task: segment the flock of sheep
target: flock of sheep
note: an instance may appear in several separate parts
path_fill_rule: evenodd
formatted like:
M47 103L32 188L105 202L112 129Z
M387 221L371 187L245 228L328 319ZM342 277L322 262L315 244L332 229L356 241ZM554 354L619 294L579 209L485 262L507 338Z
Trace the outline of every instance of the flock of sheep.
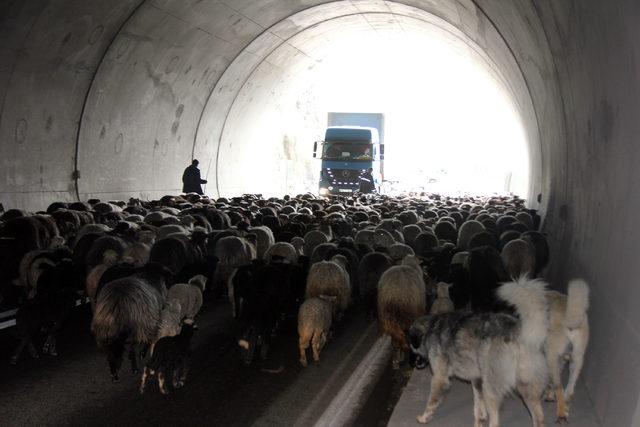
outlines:
M267 199L254 195L214 200L194 194L167 196L155 201L130 201L54 203L44 212L31 213L11 208L0 217L0 299L20 307L16 315L17 344L10 363L18 363L25 349L34 358L41 353L57 355L56 338L79 299L87 297L94 311L91 329L99 347L106 352L112 380L118 381L120 368L127 351L134 371L142 373L141 392L150 377L157 375L161 392L184 385L188 369L190 342L205 295L228 299L238 326L238 350L245 363L268 354L271 341L286 320L297 316L300 363L306 367L309 345L315 362L344 313L359 305L370 319L377 318L381 333L391 336L394 348L393 366L398 367L408 349L406 334L414 321L426 313L440 313L467 307L477 310L498 310L493 293L501 282L526 273L537 277L550 259L546 239L538 230L541 218L517 197L446 197L433 194L420 197L396 197L378 196L319 198L310 194Z

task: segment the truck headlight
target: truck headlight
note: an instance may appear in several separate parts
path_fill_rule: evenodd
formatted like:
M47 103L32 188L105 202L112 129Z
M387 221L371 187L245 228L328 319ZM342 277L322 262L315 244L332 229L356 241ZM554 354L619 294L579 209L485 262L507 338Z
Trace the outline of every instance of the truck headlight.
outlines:
M333 186L329 186L328 189L328 190L332 190L335 188Z

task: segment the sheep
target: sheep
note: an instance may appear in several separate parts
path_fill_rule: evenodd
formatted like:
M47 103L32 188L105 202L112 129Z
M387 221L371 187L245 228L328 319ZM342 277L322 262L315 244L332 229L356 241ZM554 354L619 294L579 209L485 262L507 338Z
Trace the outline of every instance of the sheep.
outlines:
M474 220L470 220L462 224L458 231L458 248L462 250L467 250L469 242L474 235L485 230L485 227L479 222Z
M502 250L501 257L505 271L508 277L514 280L523 275L527 275L530 277L534 274L536 261L534 248L527 241L520 239L516 239L507 243Z
M354 238L355 244L359 245L362 244L371 247L375 247L375 230L371 229L362 229L364 230L359 230L356 234Z
M416 255L422 257L428 257L433 250L439 246L439 241L435 234L427 232L420 232L414 241L414 246L413 248Z
M542 233L535 231L529 231L521 234L522 239L527 241L535 248L536 263L535 270L533 274L534 277L539 277L546 267L549 261L550 254L548 243L546 237Z
M16 314L16 330L20 341L12 354L11 363L16 364L25 346L32 357L37 358L38 354L34 344L35 337L42 332L46 332L46 339L42 349L42 353L57 357L56 343L58 334L75 304L77 297L77 293L72 287L73 266L69 258L65 258L53 265L45 264L41 265L42 272L38 278L36 285L37 289L33 298L27 300L18 310Z
M265 255L267 251L275 242L274 236L272 231L269 227L263 226L256 227L249 227L248 232L256 235L256 259L265 259Z
M335 260L329 261L320 261L311 265L308 275L305 294L306 299L323 295L336 297L338 307L340 311L345 311L349 305L350 301L351 291L349 280L345 267L339 263L341 260L335 256Z
M160 313L158 331L150 349L150 353L153 354L153 351L156 341L164 337L169 337L178 335L180 332L182 324L182 307L179 299L169 299L167 294L167 299L164 307Z
M398 264L403 260L405 256L410 255L415 255L413 249L409 246L402 243L397 243L392 245L388 247L389 252L389 256L390 256L394 263Z
M359 264L358 270L359 288L360 295L364 302L366 317L377 317L377 288L379 280L383 273L393 265L393 262L389 256L383 253L377 252L373 252L363 256Z
M95 312L96 297L99 283L102 276L107 269L115 265L118 261L117 253L113 251L106 251L103 256L102 263L99 264L92 268L86 278L85 292L91 304L92 312Z
M413 245L416 238L421 232L422 230L418 225L414 224L410 224L404 226L402 230L403 236L406 244L407 244L413 248Z
M317 230L313 230L306 233L304 237L304 245L303 254L309 257L311 257L316 247L321 244L330 242L326 234L321 231Z
M297 289L298 276L293 265L279 262L267 263L263 260L255 260L252 264L238 268L233 278L233 283L236 312L236 318L239 326L238 342L242 359L245 364L251 364L257 348L259 348L261 357L266 358L272 335L277 331L279 323L288 312L292 300L296 299L300 293Z
M218 260L218 266L215 271L214 282L221 282L226 285L228 298L232 306L232 311L235 318L236 310L233 283L233 277L238 267L250 264L256 257L255 247L247 240L243 238L234 236L226 236L217 241L215 247L215 255Z
M297 262L299 255L295 247L291 243L283 242L277 242L270 247L267 251L265 255L265 260L270 261L274 259L274 257L282 259L289 263L293 264Z
M205 289L207 278L202 275L197 275L192 277L187 284L176 284L169 288L167 292L167 302L175 300L180 303L180 320L184 322L184 323L193 324L195 316L199 313L203 303L203 293Z
M430 310L430 314L433 315L441 314L453 311L455 306L449 297L449 288L452 284L441 282L436 285L437 291L437 298L433 303Z
M330 296L320 295L308 299L301 305L298 316L298 330L299 340L300 362L303 367L307 366L306 350L311 343L314 362L319 362L320 351L324 346L330 334L330 329L336 304L336 296Z
M176 234L180 234L187 235L187 229L183 225L171 224L160 226L156 234L156 240L161 240L171 235Z
M122 257L122 261L135 265L136 267L140 267L144 265L149 261L151 249L151 245L154 243L149 244L141 242L132 242L124 251Z
M316 246L313 252L310 257L311 264L324 260L326 260L328 255L333 251L337 250L337 244L333 243L323 243Z
M397 241L393 233L384 229L380 228L380 229L375 230L373 237L373 246L381 246L387 248L396 243ZM391 230L394 232L395 234L395 230Z
M170 378L174 388L179 388L183 386L186 380L188 372L188 363L190 355L190 343L193 335L194 329L192 325L184 325L178 335L163 337L156 342L154 350L145 366L141 380L140 389L140 394L144 393L146 384L150 377L157 375L159 388L162 394L168 394L169 392L166 386L166 381Z
M119 381L119 372L125 347L128 344L132 346L131 351L132 370L137 373L141 347L153 343L157 335L160 316L165 301L167 284L170 279L171 274L166 268L150 263L134 275L109 282L98 293L95 311L92 319L91 330L99 347L104 348L107 352L107 357L113 383Z
M436 236L439 240L445 240L455 244L457 239L458 233L456 228L455 221L452 222L444 220L441 218L434 228L434 232Z
M407 255L400 266L393 266L383 273L378 284L378 316L381 333L391 337L394 353L392 364L394 369L398 370L402 352L408 350L406 339L406 334L413 322L419 317L425 315L426 305L426 289L419 261L415 256Z
M299 256L304 255L304 246L305 242L303 238L296 236L291 239L291 243L294 247L295 248L298 255Z

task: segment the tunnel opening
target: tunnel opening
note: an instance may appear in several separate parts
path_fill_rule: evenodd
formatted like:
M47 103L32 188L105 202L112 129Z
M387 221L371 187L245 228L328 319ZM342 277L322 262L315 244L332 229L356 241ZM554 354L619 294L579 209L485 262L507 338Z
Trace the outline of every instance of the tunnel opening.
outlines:
M210 183L206 190L219 196L247 193L279 194L288 193L317 192L319 163L311 157L313 142L323 139L327 114L332 111L383 112L385 125L385 191L393 193L400 190L427 191L455 194L470 192L481 194L512 192L530 200L530 207L540 207L535 197L541 186L540 142L531 100L514 59L503 44L500 58L512 67L505 72L490 54L462 31L435 15L400 4L386 1L386 10L354 9L350 2L335 2L305 10L275 24L251 43L229 66L216 85L200 119L193 155L209 157L206 173ZM303 22L295 32L288 28L292 23ZM281 35L274 44L273 34ZM229 97L218 96L228 91Z

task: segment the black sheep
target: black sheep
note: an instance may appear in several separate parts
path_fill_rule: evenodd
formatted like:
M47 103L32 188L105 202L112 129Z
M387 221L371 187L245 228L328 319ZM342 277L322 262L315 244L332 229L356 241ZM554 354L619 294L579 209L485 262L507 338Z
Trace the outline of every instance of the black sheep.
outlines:
M184 386L186 380L189 368L190 350L190 345L194 330L193 325L189 324L183 324L179 335L160 338L154 345L153 353L147 362L143 373L140 388L140 393L144 393L146 383L150 377L157 375L160 392L166 395L169 391L166 385L166 381L170 379L174 389Z

